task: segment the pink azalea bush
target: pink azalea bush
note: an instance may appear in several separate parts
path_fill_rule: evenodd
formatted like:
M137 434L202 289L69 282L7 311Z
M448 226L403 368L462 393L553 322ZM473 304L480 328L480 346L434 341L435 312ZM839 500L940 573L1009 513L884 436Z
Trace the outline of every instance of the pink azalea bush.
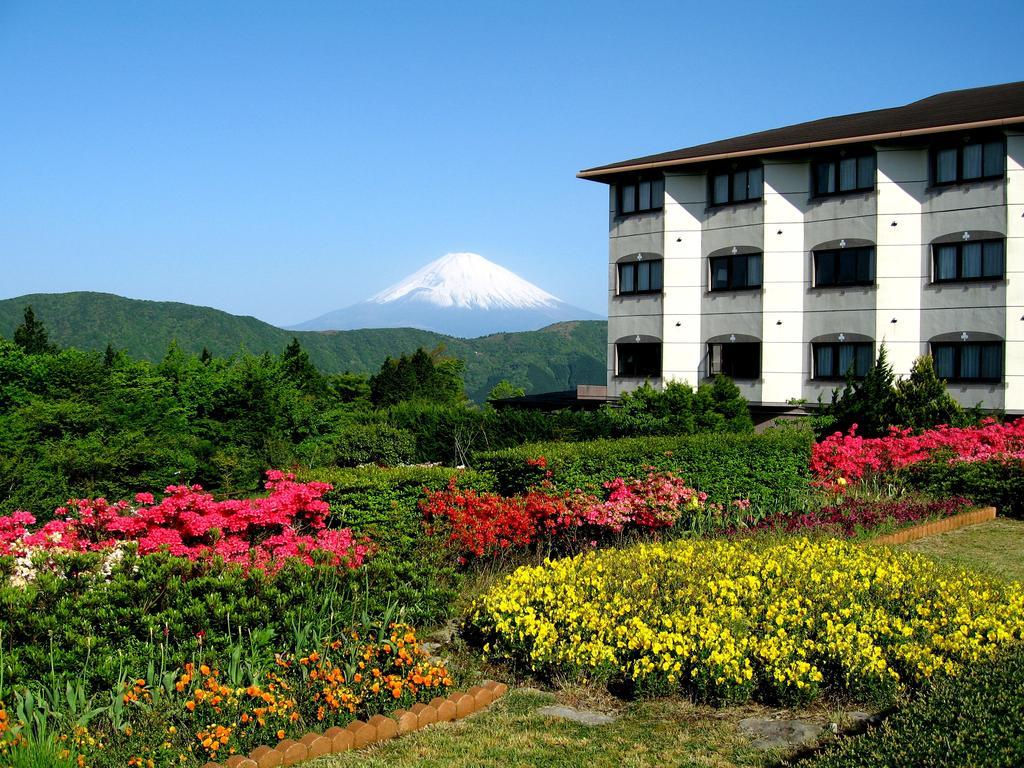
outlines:
M955 428L943 425L916 435L907 430L892 428L888 437L864 438L856 435L856 425L846 434L837 432L814 446L812 453L811 468L818 484L833 489L860 480L868 474L882 474L931 459L946 458L951 462L973 462L991 460L1024 460L1024 417L1011 422L1000 423L988 418L978 427Z
M349 529L328 529L326 520L330 507L321 497L333 487L323 482L299 483L291 474L270 470L264 487L270 492L264 498L216 500L199 486L168 486L166 496L157 503L151 494L137 493L134 505L125 501L109 502L104 498L72 500L56 510L54 519L33 531L35 517L21 510L0 519L0 555L22 556L34 550L89 552L106 550L133 541L142 555L161 551L195 560L215 556L232 563L272 570L291 557L312 565L314 552L322 552L334 566L359 567L368 552L368 542L355 538Z
M673 526L686 510L695 511L707 501L707 494L687 486L682 479L669 472L651 472L643 478L626 478L618 477L604 484L609 496L604 502L594 501L577 510L577 522L618 532L631 524L641 528L653 529Z

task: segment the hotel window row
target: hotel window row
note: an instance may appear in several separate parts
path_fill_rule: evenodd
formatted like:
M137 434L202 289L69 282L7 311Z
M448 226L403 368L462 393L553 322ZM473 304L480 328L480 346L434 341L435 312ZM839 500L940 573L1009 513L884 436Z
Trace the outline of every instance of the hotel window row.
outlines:
M929 344L937 377L952 383L987 383L1000 381L1003 375L1004 345L1003 341L979 341L941 342L937 341ZM874 343L870 341L836 342L811 342L812 379L838 382L849 377L859 379L866 376L874 361ZM720 374L739 380L755 380L761 377L762 344L758 341L732 341L707 343L707 375L712 376ZM622 377L657 378L662 375L662 343L654 341L616 343L617 375Z
M937 187L1002 179L1006 170L1006 145L1003 137L979 141L966 136L957 144L933 147L930 153L930 185ZM874 191L876 187L876 158L873 150L850 151L845 150L811 161L811 187L813 197L829 197ZM708 203L711 208L763 200L764 181L763 167L758 164L737 164L708 173ZM616 215L625 216L663 209L664 176L655 175L617 183L616 188Z
M1001 239L932 244L932 283L940 283L1003 279L1005 267L1005 241ZM816 288L837 288L875 285L875 246L854 246L841 248L829 248L812 251L813 270L812 285ZM763 254L759 252L708 256L708 285L711 292L743 290L763 287ZM618 264L618 295L660 294L663 290L663 261L654 254L655 258L634 261L628 260Z

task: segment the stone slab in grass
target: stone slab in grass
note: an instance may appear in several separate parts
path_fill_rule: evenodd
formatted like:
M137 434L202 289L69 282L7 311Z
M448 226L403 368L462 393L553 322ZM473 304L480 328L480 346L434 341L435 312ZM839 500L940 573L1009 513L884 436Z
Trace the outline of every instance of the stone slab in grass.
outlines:
M799 720L752 718L741 719L738 724L740 732L752 739L753 746L762 749L772 749L803 746L813 743L817 740L823 730L822 726Z
M563 705L554 705L537 708L536 713L543 716L560 718L592 726L608 725L615 722L617 718L607 714L591 710L583 710Z

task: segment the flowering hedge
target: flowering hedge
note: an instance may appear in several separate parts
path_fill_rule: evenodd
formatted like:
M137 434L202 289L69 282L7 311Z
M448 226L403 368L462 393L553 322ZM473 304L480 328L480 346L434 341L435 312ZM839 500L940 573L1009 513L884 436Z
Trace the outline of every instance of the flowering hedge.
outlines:
M855 482L870 474L882 474L934 459L945 459L950 463L995 460L1016 461L1024 460L1024 418L1000 424L993 419L986 419L981 426L962 428L943 426L915 435L909 430L892 429L889 436L878 438L864 438L856 435L856 425L846 434L837 432L813 447L810 467L818 483L833 488L849 482Z
M420 507L431 525L439 525L446 529L449 543L465 555L481 556L496 553L511 547L524 547L542 539L553 540L560 536L577 534L585 540L630 529L649 531L669 527L707 515L720 515L724 505L708 504L707 495L690 487L674 473L650 471L642 478L616 478L604 484L605 498L579 492L572 494L556 492L548 483L521 495L510 496L459 489L454 477L446 490L429 492ZM730 506L743 511L750 503L740 499ZM543 469L544 458L531 461Z
M141 555L161 551L194 560L217 556L227 562L274 570L286 559L297 558L312 565L314 552L322 552L333 565L355 567L361 564L369 549L366 540L356 540L349 529L327 528L328 505L321 497L332 487L324 482L298 483L292 475L270 470L265 486L269 493L263 498L216 500L199 486L169 486L165 497L157 503L151 494L137 493L134 505L125 501L111 502L101 498L73 500L55 511L55 519L32 531L36 519L29 513L19 511L0 519L0 554L19 557L22 576L31 571L34 554L47 551L91 552L117 549L127 543L134 543Z
M785 702L812 700L824 687L887 698L907 684L916 684L938 672L953 673L1024 638L1024 584L991 581L965 571L947 572L925 557L881 548L864 549L835 539L812 541L803 538L775 544L753 541L687 540L592 552L517 570L475 602L470 618L493 659L518 661L537 672L624 679L646 690L682 690L714 702L742 702L754 696Z

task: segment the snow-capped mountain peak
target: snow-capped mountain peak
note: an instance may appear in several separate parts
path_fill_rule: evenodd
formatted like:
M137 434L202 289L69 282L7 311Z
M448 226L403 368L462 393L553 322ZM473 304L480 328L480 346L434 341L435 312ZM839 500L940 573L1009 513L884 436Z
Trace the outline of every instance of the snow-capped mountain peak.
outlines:
M385 304L401 300L418 301L442 307L455 307L463 309L528 309L552 307L560 303L559 299L507 269L475 253L459 252L447 254L428 264L408 277L368 299L371 303Z
M597 315L564 302L505 268L475 253L449 253L425 266L398 283L357 304L325 314L293 327L297 330L339 330L363 328L412 327L460 337L480 336L491 333L532 330L561 321L595 319Z

